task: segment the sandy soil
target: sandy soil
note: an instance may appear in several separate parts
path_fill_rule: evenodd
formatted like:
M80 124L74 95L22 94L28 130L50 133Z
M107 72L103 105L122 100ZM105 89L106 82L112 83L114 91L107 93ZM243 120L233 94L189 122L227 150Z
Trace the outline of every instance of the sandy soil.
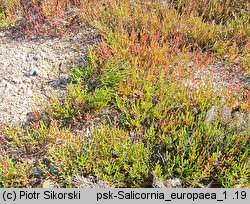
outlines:
M29 112L31 112L33 108L38 109L40 105L38 104L45 104L50 95L62 96L65 91L65 86L68 82L68 71L72 62L80 63L82 60L86 52L87 45L93 43L95 36L94 32L90 29L85 29L84 32L79 32L60 38L39 38L29 39L22 37L15 38L7 36L6 33L0 32L0 124L7 123L13 124L21 121L25 121Z

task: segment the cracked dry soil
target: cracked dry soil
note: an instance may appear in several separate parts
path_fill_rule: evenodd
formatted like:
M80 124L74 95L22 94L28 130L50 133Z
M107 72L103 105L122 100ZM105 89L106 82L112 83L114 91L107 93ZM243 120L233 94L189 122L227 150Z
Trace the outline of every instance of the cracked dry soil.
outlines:
M95 38L93 30L85 28L84 33L78 32L62 38L38 38L33 40L25 38L16 38L8 37L4 32L0 32L0 124L14 124L17 122L23 122L27 119L28 115L33 109L37 109L47 102L51 94L60 97L65 93L65 85L68 80L68 71L71 64L77 60L79 64L86 53L87 44L92 44Z

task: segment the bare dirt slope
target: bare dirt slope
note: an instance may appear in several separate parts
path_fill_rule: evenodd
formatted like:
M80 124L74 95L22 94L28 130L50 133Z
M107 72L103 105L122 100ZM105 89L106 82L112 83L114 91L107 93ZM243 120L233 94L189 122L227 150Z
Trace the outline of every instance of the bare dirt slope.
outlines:
M4 33L0 31L0 125L7 122L13 124L17 122L24 121L27 117L28 113L34 108L38 109L40 104L45 104L51 94L58 96L62 95L65 91L65 85L68 79L68 64L74 59L80 60L86 52L86 47L93 39L93 33L91 29L87 29L84 34L79 32L63 38L31 39L17 37L16 39L9 37Z

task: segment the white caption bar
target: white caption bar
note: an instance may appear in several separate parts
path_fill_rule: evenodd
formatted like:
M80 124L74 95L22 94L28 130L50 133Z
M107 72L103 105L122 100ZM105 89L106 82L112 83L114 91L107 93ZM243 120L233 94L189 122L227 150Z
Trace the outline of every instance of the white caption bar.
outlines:
M250 188L240 189L214 189L210 188L194 189L186 189L182 188L178 189L133 189L135 188L128 189L123 189L0 189L0 204L9 203L37 203L55 204L57 203L61 204L70 202L71 204L78 203L110 203L108 204L117 203L127 203L131 204L136 203L143 203L145 204L154 202L154 204L160 203L173 204L186 203L184 204L203 203L211 204L216 203L238 203L236 204L250 203Z

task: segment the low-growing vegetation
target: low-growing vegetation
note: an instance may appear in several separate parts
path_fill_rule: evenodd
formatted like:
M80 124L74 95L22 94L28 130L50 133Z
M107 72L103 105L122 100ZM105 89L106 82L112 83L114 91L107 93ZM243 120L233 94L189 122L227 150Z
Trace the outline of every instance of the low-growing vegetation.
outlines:
M1 128L0 149L0 187L33 187L43 180L49 179L63 187L76 187L71 180L76 176L95 176L115 187L152 187L155 180L165 182L170 179L178 179L183 187L199 187L203 186L226 187L249 187L249 137L250 133L249 92L249 82L235 82L234 77L242 75L249 78L250 24L249 5L248 1L218 0L209 1L205 0L188 1L184 0L156 1L145 0L131 1L127 0L27 1L41 13L30 23L28 16L20 9L19 18L27 19L18 25L17 12L12 9L21 7L21 1L3 0L0 6L0 25L4 29L24 29L29 34L47 34L45 25L53 26L57 34L71 27L61 22L72 8L77 9L77 17L79 21L91 26L99 34L101 41L89 47L85 62L71 71L71 82L68 86L68 94L62 99L52 98L43 111L34 112L30 123L23 126L5 126ZM44 33L39 28L45 28Z

